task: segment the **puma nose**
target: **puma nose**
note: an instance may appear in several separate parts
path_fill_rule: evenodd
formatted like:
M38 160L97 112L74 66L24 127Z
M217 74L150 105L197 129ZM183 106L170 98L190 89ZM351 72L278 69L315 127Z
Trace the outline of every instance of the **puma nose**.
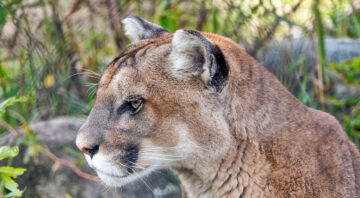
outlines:
M78 142L77 140L76 144L79 149L79 150L88 155L92 158L98 151L99 149L99 145L97 145L91 146L86 143L82 142Z
M76 137L76 145L81 152L88 155L92 158L93 156L99 152L100 146L102 143L102 134L96 126L91 126L87 125L88 121L86 121L80 128Z

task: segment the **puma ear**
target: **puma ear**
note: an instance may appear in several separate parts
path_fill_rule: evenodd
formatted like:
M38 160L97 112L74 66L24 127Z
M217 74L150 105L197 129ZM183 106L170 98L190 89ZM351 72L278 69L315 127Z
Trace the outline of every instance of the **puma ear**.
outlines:
M137 16L131 15L121 21L124 25L125 34L133 41L131 42L136 42L140 40L154 38L171 33L167 30L155 24L149 22Z
M215 86L217 89L222 87L228 76L229 69L224 56L222 52L219 47L200 33L200 32L192 30L177 30L174 34L172 41L172 51L170 55L173 66L173 71L176 76L181 77L192 75L200 76L206 87L207 86Z

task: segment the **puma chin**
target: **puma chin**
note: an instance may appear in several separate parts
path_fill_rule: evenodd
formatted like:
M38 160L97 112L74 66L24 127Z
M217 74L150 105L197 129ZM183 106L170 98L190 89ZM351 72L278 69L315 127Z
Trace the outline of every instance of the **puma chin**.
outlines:
M100 179L110 186L121 186L136 180L140 180L151 172L164 168L169 168L179 175L184 197L191 198L314 197L360 197L360 154L355 145L351 143L339 123L329 114L307 107L297 99L268 71L242 49L239 45L227 38L214 34L182 29L173 33L136 16L130 16L123 20L125 32L133 42L123 53L112 61L104 72L98 85L95 103L86 121L79 130L76 140L77 147L84 153L89 164L97 173Z
M110 186L119 187L120 187L126 184L140 179L140 178L145 176L150 173L154 170L156 165L150 165L147 167L137 172L125 170L125 171L120 168L118 168L110 163L109 163L107 159L102 156L98 155L94 157L91 159L89 155L85 155L85 158L88 163L88 165L96 171L99 178L106 184Z

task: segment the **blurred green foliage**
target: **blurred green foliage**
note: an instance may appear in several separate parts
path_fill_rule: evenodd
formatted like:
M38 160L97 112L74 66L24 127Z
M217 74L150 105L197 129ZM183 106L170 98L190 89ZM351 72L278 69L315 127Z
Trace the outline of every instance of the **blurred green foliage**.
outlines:
M326 101L328 102L329 110L332 114L336 115L342 124L345 130L352 138L358 145L360 136L360 57L358 57L353 59L345 61L341 64L335 63L331 63L330 65L332 69L331 71L337 75L338 79L341 79L354 94L349 95L345 95L340 98L333 97L329 94Z
M18 184L14 180L18 176L23 174L26 169L20 168L15 168L11 166L12 158L18 155L19 151L19 147L17 146L9 147L11 146L0 146L0 161L8 158L7 162L7 166L0 166L0 195L3 195L5 197L18 197L22 195L22 191L18 190ZM25 97L18 98L14 97L11 97L0 103L0 115L5 114L6 108L10 107L16 103L26 102L27 98ZM0 120L1 125L7 127L7 129L17 135L17 133L6 121Z
M340 64L336 63L331 63L331 67L343 77L346 82L347 83L356 86L360 86L360 57L358 57L353 59L345 61L344 62Z
M0 185L1 187L0 191L0 195L3 194L5 198L6 197L18 197L22 195L22 191L18 190L18 185L13 179L17 178L17 176L22 175L26 170L27 169L20 168L16 168L9 166L0 166L0 173L1 181ZM1 147L0 148L0 161L5 159L8 158L12 158L18 155L20 149L16 146L12 147L8 146L3 146Z

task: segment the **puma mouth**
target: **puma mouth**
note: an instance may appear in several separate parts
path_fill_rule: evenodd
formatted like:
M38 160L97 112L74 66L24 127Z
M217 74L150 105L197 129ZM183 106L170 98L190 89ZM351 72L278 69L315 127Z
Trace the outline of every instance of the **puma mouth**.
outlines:
M99 174L100 173L106 175L110 177L121 178L125 178L131 175L129 173L122 175L120 175L108 173L105 171L98 169L94 167L95 171Z
M152 172L154 169L154 167L150 166L138 172L127 173L123 175L113 174L115 173L109 173L105 171L97 169L95 169L99 178L106 184L109 186L116 187L120 187L137 180L140 179L145 176Z

